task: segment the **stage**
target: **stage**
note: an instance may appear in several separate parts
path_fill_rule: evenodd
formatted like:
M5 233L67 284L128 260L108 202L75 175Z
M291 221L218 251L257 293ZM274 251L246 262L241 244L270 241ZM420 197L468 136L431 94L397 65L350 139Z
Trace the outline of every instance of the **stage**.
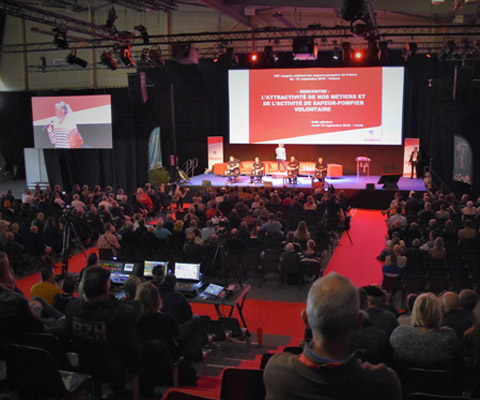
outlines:
M326 178L326 188L333 186L335 191L344 190L346 197L350 199L352 207L365 208L371 209L374 208L378 209L387 208L393 196L394 191L400 191L405 199L410 191L422 192L426 190L422 179L412 179L401 177L398 182L398 189L387 190L383 188L383 184L377 184L381 176L362 176L350 175L336 178ZM312 186L312 179L304 176L299 177L295 186L288 183L286 179L278 176L273 177L269 176L265 176L262 183L258 183L250 184L250 176L239 176L238 182L232 183L228 183L227 177L211 174L203 174L191 177L189 182L181 185L191 189L189 194L193 194L207 186L220 187L236 187L263 188L267 186L277 190L279 189L292 190L296 188L311 192L315 190ZM367 184L374 184L374 189L370 186L367 190Z

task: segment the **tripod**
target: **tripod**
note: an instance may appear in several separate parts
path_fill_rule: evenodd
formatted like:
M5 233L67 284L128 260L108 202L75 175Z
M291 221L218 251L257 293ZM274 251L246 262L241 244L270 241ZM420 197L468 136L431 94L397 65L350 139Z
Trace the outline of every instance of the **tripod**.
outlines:
M62 242L62 257L63 255L62 264L62 276L65 276L66 273L68 273L68 267L69 259L71 254L72 236L75 241L79 243L83 254L87 258L86 253L81 241L78 235L73 222L72 217L69 210L64 210L63 220L64 226Z

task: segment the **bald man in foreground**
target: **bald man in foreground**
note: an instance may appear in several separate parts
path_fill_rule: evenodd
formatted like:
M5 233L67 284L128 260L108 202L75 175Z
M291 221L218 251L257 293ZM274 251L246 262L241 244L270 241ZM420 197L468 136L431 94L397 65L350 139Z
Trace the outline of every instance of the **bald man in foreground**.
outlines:
M359 298L357 289L350 280L336 273L332 273L314 282L308 294L307 309L302 311L302 318L306 326L312 329L313 339L304 349L303 354L297 356L287 353L280 353L271 358L264 371L264 380L266 388L266 400L281 400L336 399L340 400L357 399L386 399L390 400L401 399L401 389L399 380L395 372L383 364L375 365L361 362L355 353L350 355L349 350L354 331L361 325L363 317L359 309Z

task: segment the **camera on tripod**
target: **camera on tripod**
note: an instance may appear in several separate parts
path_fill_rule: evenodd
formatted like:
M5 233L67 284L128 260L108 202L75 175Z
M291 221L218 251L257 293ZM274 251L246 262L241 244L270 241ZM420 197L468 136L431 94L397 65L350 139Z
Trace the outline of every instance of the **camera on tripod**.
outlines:
M65 225L66 222L73 222L74 220L75 214L75 210L73 207L72 209L70 205L67 205L63 210L62 215L60 219L61 222Z

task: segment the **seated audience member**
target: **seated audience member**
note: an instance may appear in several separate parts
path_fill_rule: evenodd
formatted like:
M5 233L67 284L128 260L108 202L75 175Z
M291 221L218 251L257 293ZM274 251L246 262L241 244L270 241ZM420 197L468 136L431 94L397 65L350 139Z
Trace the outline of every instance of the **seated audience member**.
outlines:
M39 332L43 331L44 327L39 313L34 312L43 306L34 307L33 301L29 302L16 286L14 276L7 255L0 251L0 327L0 346L18 338L22 333L31 332Z
M389 228L393 228L395 225L396 220L401 222L401 228L404 229L407 227L407 222L406 217L402 214L403 210L401 206L396 208L396 213L389 217L388 220L387 224Z
M34 297L38 296L44 299L48 304L53 306L55 297L62 292L56 283L54 273L52 268L42 268L41 275L41 281L32 286L31 291L31 296Z
M301 245L297 242L295 240L295 234L293 231L289 231L286 236L286 240L282 242L282 246L285 250L285 248L288 243L292 243L294 246L294 250L299 253L302 251Z
M391 255L387 255L385 261L385 265L396 265L402 268L406 266L407 262L407 257L402 255L401 247L398 244L393 246L393 252Z
M40 231L38 227L33 224L30 228L29 232L25 238L24 244L25 252L31 256L37 257L41 257L44 253L45 247L45 243L42 236L39 232ZM43 224L42 227L43 230Z
M91 252L87 257L87 261L86 259L87 265L80 271L79 276L79 282L81 282L83 275L84 271L88 268L92 266L97 266L98 260L98 256L96 252Z
M162 379L170 369L170 360L175 362L179 357L176 342L179 332L178 326L171 316L161 312L162 302L157 290L151 283L147 282L139 285L135 299L139 303L141 310L141 316L137 326L137 331L140 337L145 357L145 367L140 376L140 380L143 394L147 396L153 393L156 384L166 383Z
M123 300L128 304L129 304L133 305L134 303L137 290L138 286L141 284L141 280L138 276L134 275L132 275L126 279L123 285L124 293L125 293L125 297Z
M428 252L428 258L432 259L433 260L445 260L447 256L447 254L446 250L444 246L444 241L442 237L437 237L434 242L433 248L431 248Z
M360 312L364 318L361 325L354 333L352 343L350 349L351 352L358 350L361 352L360 358L373 364L378 364L382 362L390 363L391 361L392 353L387 334L381 329L374 326L369 320L369 316L366 311L368 307L368 297L366 292L363 288L359 288L358 290L360 305Z
M367 313L368 313L370 322L375 326L385 331L388 337L394 329L398 326L397 316L386 308L386 295L384 291L377 286L367 286L363 288L366 290L368 297L368 306Z
M460 229L458 232L458 238L460 242L467 240L471 240L476 238L477 234L476 230L473 227L472 221L467 219L464 223L464 228Z
M467 366L473 368L477 375L480 368L480 302L477 303L473 310L473 321L471 326L465 333L463 337L464 354L466 354Z
M215 234L216 232L215 226L212 220L208 220L205 227L201 229L201 238L204 242L205 241L209 239L211 235Z
M143 365L142 350L136 330L136 325L138 318L133 307L113 299L110 294L110 272L106 269L96 266L92 266L84 271L83 277L79 288L80 298L71 300L66 306L66 327L67 335L73 340L75 344L83 349L83 353L87 358L89 348L93 352L107 348L117 356L121 364L126 371L132 373L137 373ZM103 361L98 358L98 364ZM99 357L93 353L92 357Z
M171 236L171 232L167 229L164 227L164 223L162 219L160 218L157 222L154 232L155 236L160 240L166 240Z
M62 293L56 295L54 299L53 306L62 313L65 313L66 304L76 297L74 296L76 281L75 277L71 274L68 273L64 275L61 286Z
M466 330L472 326L473 322L473 314L471 310L467 310L460 307L460 302L457 294L451 292L447 292L442 294L440 298L443 312L442 325L453 329L461 341Z
M411 325L411 315L413 308L414 303L417 297L418 297L417 294L411 293L407 296L406 303L406 312L400 315L397 319L399 323L400 326L404 326Z
M310 264L312 269L314 265L319 272L320 275L324 272L320 270L321 262L322 258L320 253L315 250L316 244L314 240L311 239L307 241L306 250L300 254L300 265ZM304 270L304 272L308 272L308 270Z
M466 204L466 206L461 209L462 217L463 220L472 219L474 219L477 213L477 209L474 206L473 202L471 201L467 201Z
M335 273L331 273L325 277L318 279L312 286L308 295L306 310L301 311L306 326L312 329L313 339L304 349L302 355L296 356L286 352L276 354L269 361L264 372L264 381L266 389L266 400L314 399L318 398L329 399L385 399L392 400L401 398L400 382L395 372L382 364L375 366L359 361L356 354L349 353L353 335L356 329L361 325L362 317L359 311L359 298L358 291L348 279Z
M281 236L282 234L282 224L278 221L275 219L275 215L273 213L269 213L271 214L268 214L268 221L263 224L258 231L259 235L263 234L267 236L272 235L276 235Z
M473 290L469 289L464 289L460 291L459 295L459 299L460 305L463 309L467 310L472 311L476 305L478 300L478 296L477 295Z
M432 293L424 293L417 298L414 304L411 321L411 326L399 326L392 333L390 337L390 342L396 356L397 367L401 370L408 368L455 369L458 365L460 350L460 343L454 331L447 327L440 327L442 319L441 305L439 299Z

